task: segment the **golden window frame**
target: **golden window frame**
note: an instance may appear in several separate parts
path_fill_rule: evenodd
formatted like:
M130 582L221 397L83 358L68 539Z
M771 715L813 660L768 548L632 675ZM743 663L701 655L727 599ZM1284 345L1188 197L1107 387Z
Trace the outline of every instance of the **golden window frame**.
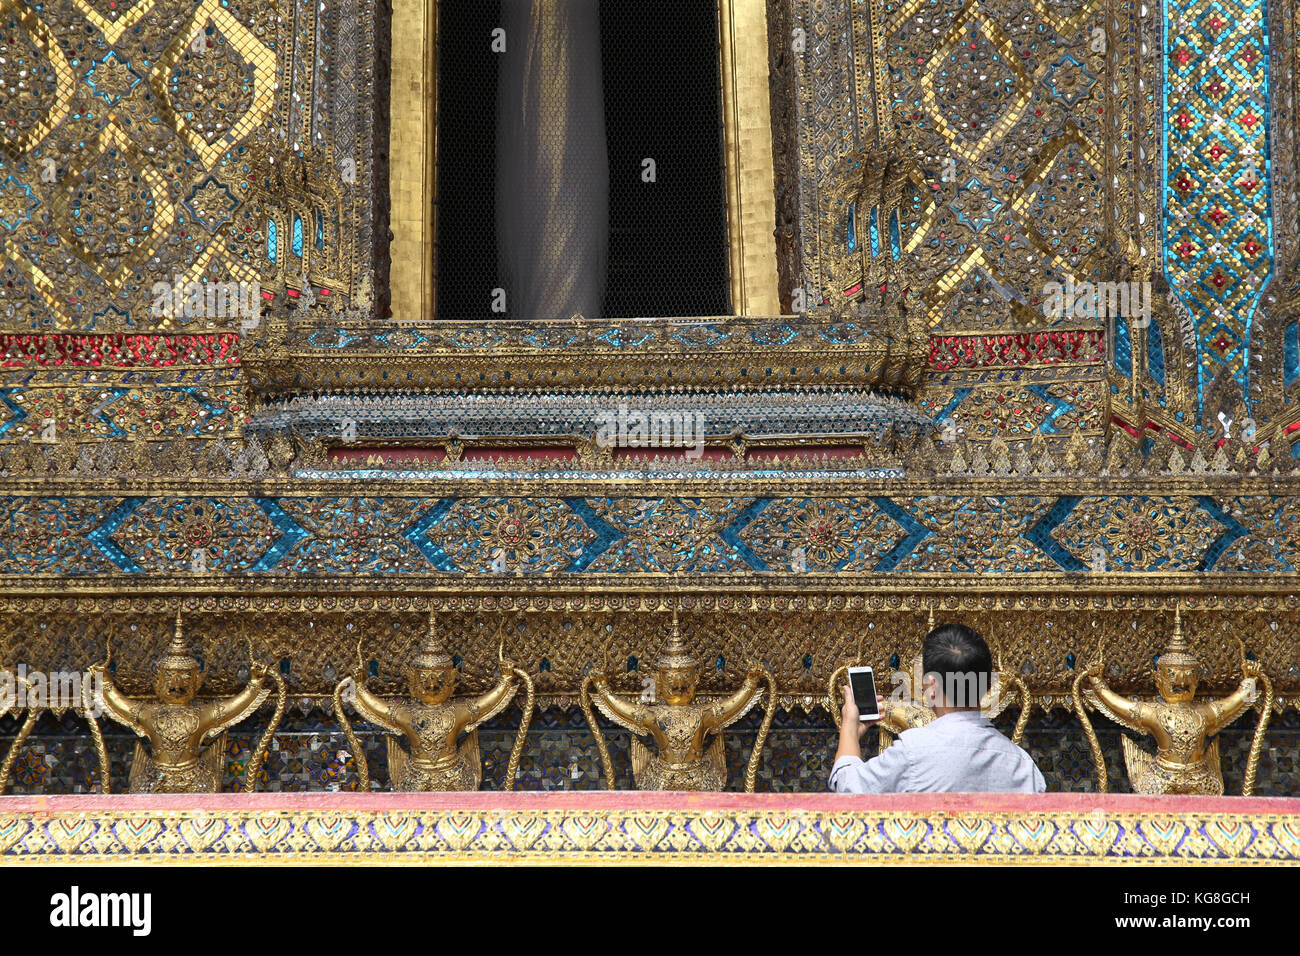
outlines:
M775 237L776 214L770 102L768 32L765 0L717 0L731 302L734 316L780 315ZM436 239L437 75L436 53L439 0L396 0L391 21L390 128L390 275L392 314L396 321L424 323L434 320L437 282Z

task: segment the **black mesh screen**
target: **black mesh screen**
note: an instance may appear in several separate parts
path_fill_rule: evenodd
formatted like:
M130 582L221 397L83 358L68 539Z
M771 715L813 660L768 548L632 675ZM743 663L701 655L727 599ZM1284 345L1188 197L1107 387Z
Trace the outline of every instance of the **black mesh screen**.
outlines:
M719 79L717 6L715 0L605 0L601 5L602 50L610 172L610 213L611 233L606 315L614 317L642 315L721 315L730 312ZM655 159L658 181L648 185L641 180L642 160Z
M437 314L439 319L491 318L491 290L496 287L496 229L494 220L497 62L490 48L491 32L500 22L500 0L440 0L438 15L438 104L435 262Z
M609 317L729 314L730 310L716 0L601 0L599 23L609 176L609 235L603 315ZM503 316L491 311L491 290L505 285L498 262L495 214L497 57L490 49L491 34L500 21L503 0L440 0L438 48L437 312L440 319L528 318L512 311ZM643 181L644 160L654 160L656 182Z

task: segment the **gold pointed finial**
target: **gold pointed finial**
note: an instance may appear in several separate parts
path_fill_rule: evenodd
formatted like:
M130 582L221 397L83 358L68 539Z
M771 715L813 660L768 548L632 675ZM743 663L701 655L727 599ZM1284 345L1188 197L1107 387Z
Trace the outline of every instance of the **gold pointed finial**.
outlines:
M657 667L662 670L691 668L696 666L696 660L690 655L680 630L677 609L674 605L671 621L668 640L663 651L657 661Z
M436 616L431 609L428 614L428 628L418 652L413 661L413 667L427 669L439 669L454 666L452 658L445 650L437 633Z
M165 653L158 665L158 670L197 670L199 666L197 660L189 654L184 635L182 615L182 611L178 609L176 613L173 632Z
M1192 652L1190 644L1183 632L1181 621L1181 607L1176 604L1175 613L1174 630L1166 649L1159 657L1157 661L1157 666L1195 666L1200 663Z

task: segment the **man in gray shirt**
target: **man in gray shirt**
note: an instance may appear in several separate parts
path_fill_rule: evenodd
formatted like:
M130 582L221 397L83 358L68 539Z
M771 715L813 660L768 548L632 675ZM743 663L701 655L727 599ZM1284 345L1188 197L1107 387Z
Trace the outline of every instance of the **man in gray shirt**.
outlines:
M862 761L860 740L871 723L862 721L850 689L845 684L839 744L829 781L831 791L848 793L923 792L1007 792L1042 793L1046 788L1042 775L1028 754L999 732L980 711L980 696L992 679L992 658L986 643L976 631L958 623L937 627L926 636L922 653L924 702L932 707L937 717L925 726L904 731L894 744L869 761Z

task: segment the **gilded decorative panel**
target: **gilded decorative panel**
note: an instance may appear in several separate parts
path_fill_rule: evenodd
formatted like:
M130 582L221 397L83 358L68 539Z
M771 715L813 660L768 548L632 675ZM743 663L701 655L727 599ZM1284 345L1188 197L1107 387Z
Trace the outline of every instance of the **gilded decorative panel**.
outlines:
M1094 570L1119 572L1271 570L1292 560L1289 535L1277 537L1275 517L1289 507L1289 499L1237 494L1155 496L1136 492L1083 495L1010 495L995 477L986 495L900 494L858 479L864 490L798 498L774 497L759 485L750 495L714 497L705 479L672 496L591 496L601 483L567 497L540 491L467 496L428 484L426 495L365 498L317 493L254 495L233 493L104 497L13 495L0 498L6 521L0 528L0 569L38 585L42 576L120 574L145 579L172 572L267 574L281 586L310 586L313 577L347 573L357 587L366 574L470 576L465 586L496 588L497 575L635 575L673 573L763 572L803 580L807 574L973 573ZM1266 546L1262 569L1246 564L1246 556L1259 553ZM544 484L546 475L524 476L521 483ZM43 554L39 568L29 565L36 553ZM1234 514L1252 515L1244 526ZM1219 566L1231 546L1231 561Z
M123 686L140 693L179 607L214 694L242 684L252 654L275 663L302 714L319 711L339 676L360 665L391 684L410 659L429 610L438 614L468 687L489 682L499 640L536 678L543 706L561 712L591 668L609 662L618 688L634 692L674 607L705 670L702 693L723 693L751 658L772 668L783 708L818 714L834 667L858 655L893 670L915 653L929 615L972 621L1042 712L1069 707L1070 684L1106 643L1107 678L1126 692L1143 693L1178 606L1213 693L1235 684L1248 652L1277 683L1276 708L1293 710L1299 691L1295 440L1300 434L1300 332L1296 331L1294 4L1021 0L774 0L736 51L766 42L779 75L770 102L793 126L772 130L782 223L761 224L766 158L743 177L746 275L731 279L771 300L766 229L779 226L777 273L803 285L779 294L798 315L659 317L593 322L410 323L387 319L387 14L363 1L142 0L130 7L0 0L0 623L5 659L83 667L112 653ZM596 448L590 426L602 409L636 397L711 417L699 461L666 451L635 458ZM1048 282L1150 282L1147 315L1048 314ZM766 143L752 63L727 107L745 157ZM1155 843L1069 823L1059 853L1146 854ZM843 834L818 818L798 838L890 853L903 844L879 829ZM1197 824L1179 845L1211 859L1246 857ZM1274 829L1261 828L1259 856L1290 859ZM1033 832L987 852L1051 848ZM617 820L604 832L621 846L633 839Z
M289 809L270 797L240 808L224 803L130 805L89 811L73 798L24 801L0 817L0 857L10 863L104 863L129 858L176 864L220 864L235 855L267 863L338 863L362 860L390 865L444 863L816 863L861 861L911 863L1130 865L1296 864L1300 851L1295 818L1283 801L1259 799L1226 812L1217 801L1181 800L1178 811L1115 801L1087 811L1007 801L975 806L960 800L943 812L908 805L883 807L844 797L793 798L765 795L741 803L701 798L687 809L648 802L630 810L593 795L543 807L525 798L455 798L417 809L396 797L359 808L341 798L310 809Z
M369 264L353 256L372 236L369 112L357 105L371 91L371 8L350 0L332 4L146 0L127 6L67 1L38 5L8 0L0 8L8 101L0 148L0 308L6 330L73 330L131 334L169 329L237 328L267 308L283 308L306 295L334 305L368 308ZM219 285L239 286L240 298L215 307L210 292Z
M1274 175L1293 176L1290 155L1273 156L1272 143L1292 141L1293 110L1272 93L1274 81L1294 84L1292 66L1270 46L1270 32L1293 32L1282 3L1270 13L1263 3L1071 4L958 0L940 3L794 1L793 24L808 46L796 69L800 259L810 302L835 310L857 301L871 313L897 306L943 330L1027 329L1088 315L1105 330L1122 425L1140 441L1161 430L1220 429L1219 414L1258 426L1277 415L1290 385L1300 381L1300 339L1294 329L1294 276L1284 275L1285 287L1267 295L1275 271L1275 201ZM1118 298L1120 285L1142 302Z
M847 294L884 259L902 263L906 278L893 295L925 315L929 327L955 330L1040 327L1051 323L1043 314L1043 284L1054 278L1090 279L1112 268L1105 206L1111 194L1106 179L1104 119L1108 110L1105 3L1063 6L1034 2L852 3L821 1L794 4L809 47L801 72L802 227L807 281L819 291L816 302ZM900 190L891 203L876 201L875 169L886 163Z

